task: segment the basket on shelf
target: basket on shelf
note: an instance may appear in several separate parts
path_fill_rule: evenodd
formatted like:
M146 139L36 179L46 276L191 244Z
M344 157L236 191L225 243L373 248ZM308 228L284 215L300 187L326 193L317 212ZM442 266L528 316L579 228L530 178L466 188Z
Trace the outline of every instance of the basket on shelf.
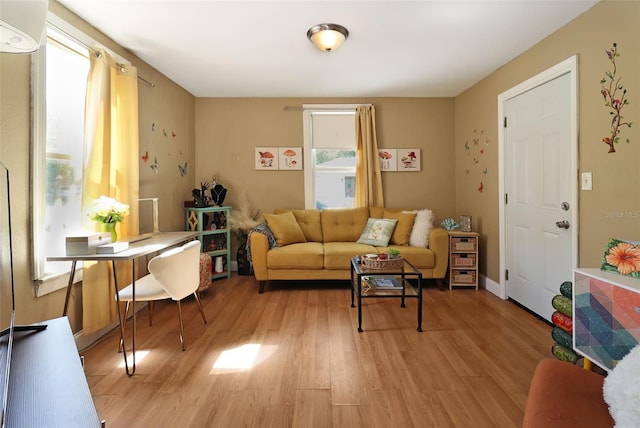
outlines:
M398 257L389 259L377 259L366 257L362 258L362 264L365 268L372 269L398 269L402 267L404 260L402 257Z

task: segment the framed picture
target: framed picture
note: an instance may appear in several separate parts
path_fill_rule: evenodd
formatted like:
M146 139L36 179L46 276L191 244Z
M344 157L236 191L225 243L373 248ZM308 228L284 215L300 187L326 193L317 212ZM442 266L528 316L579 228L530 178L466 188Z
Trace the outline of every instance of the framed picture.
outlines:
M279 165L278 160L278 148L270 147L255 147L255 170L278 170Z
M379 149L378 154L379 162L381 171L397 171L397 149Z
M397 171L421 171L421 149L397 149Z
M302 148L298 147L285 147L283 148L278 148L278 165L280 170L302 170Z
M468 215L461 215L460 218L460 230L463 232L471 232L472 230L472 217Z

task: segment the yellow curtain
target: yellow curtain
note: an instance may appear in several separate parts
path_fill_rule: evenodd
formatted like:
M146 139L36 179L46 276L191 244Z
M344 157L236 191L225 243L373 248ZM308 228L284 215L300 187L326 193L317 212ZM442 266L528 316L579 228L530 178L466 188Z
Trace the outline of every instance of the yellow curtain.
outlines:
M134 66L117 64L111 56L104 52L98 51L91 55L91 64L88 78L85 111L85 150L83 180L83 209L86 213L94 200L102 195L113 198L130 206L130 214L122 223L118 223L118 240L138 233L139 166L138 155L139 150L137 70ZM85 262L82 283L83 307L83 329L85 334L99 330L117 319L111 262ZM117 266L119 287L127 286L131 280L131 262L125 262ZM98 225L86 218L85 229L98 231Z
M380 168L378 158L378 153L375 124L375 108L372 106L358 106L356 110L356 130L357 152L355 201L355 207L384 207L384 202Z

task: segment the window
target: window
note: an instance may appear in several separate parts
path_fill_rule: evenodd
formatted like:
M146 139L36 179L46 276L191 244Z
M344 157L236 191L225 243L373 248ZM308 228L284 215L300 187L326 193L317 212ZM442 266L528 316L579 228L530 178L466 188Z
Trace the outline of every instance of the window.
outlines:
M305 105L303 117L304 123L304 142L305 170L305 208L329 208L354 207L356 163L355 105Z
M65 236L81 233L81 212L84 124L84 111L87 75L89 70L89 50L71 38L48 27L46 41L34 57L34 133L32 157L33 253L34 278L39 285L44 281L51 280L69 271L69 262L46 262L46 256L65 254ZM66 277L59 279L63 286L66 282Z
M96 42L50 13L47 20L46 40L32 57L33 134L32 143L32 226L33 276L36 286L36 295L39 296L66 286L70 269L69 262L46 262L47 256L65 254L65 237L82 233L82 194L84 146L85 99L88 73L90 66L89 56L91 51L88 46L102 47ZM81 280L82 270L78 268L75 280Z

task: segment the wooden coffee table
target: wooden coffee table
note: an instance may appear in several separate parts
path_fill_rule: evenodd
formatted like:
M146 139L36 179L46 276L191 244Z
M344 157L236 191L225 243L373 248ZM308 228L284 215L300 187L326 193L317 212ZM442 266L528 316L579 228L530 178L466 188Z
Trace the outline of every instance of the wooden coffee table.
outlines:
M355 299L357 295L358 307L358 331L362 333L362 299L371 298L396 298L401 300L401 307L405 308L405 298L416 298L418 302L417 314L418 322L417 331L422 333L422 273L405 259L401 267L390 269L370 269L360 263L360 258L351 258L351 307L355 307Z

